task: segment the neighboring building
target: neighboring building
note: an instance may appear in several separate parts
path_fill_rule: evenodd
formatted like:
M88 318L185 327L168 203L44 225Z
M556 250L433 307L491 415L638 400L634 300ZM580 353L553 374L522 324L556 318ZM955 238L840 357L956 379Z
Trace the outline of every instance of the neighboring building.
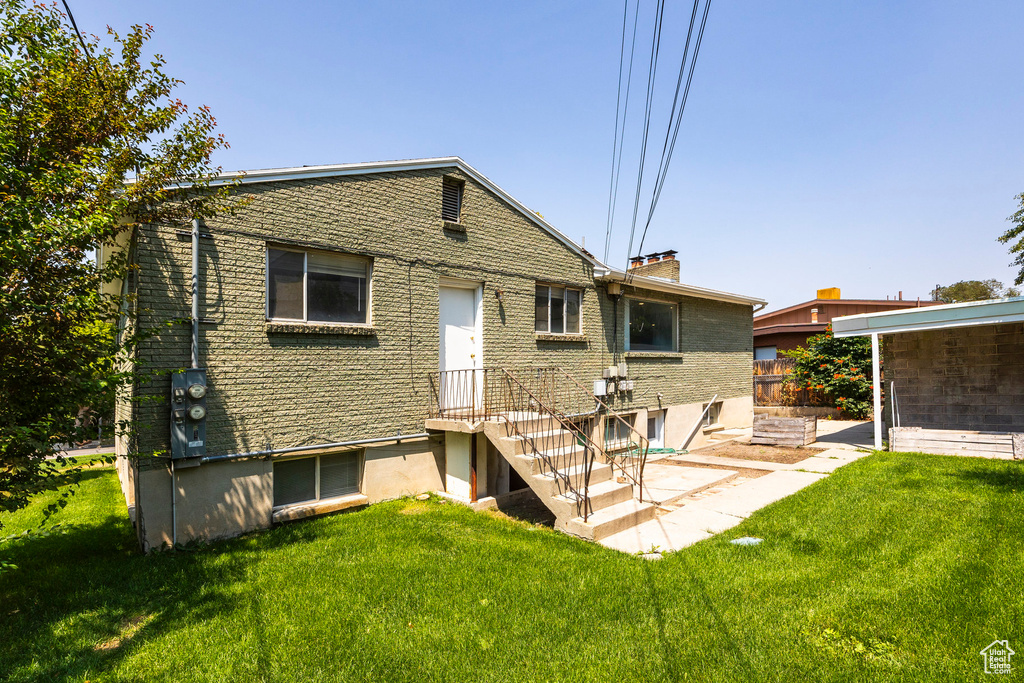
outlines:
M754 317L754 360L775 360L778 351L791 350L805 346L808 338L824 331L834 317L934 305L942 302L922 301L904 301L901 293L899 298L882 300L842 299L839 287L818 290L816 299Z
M882 406L881 388L885 391L885 410L875 410L876 448L880 448L885 429L882 422L905 431L897 435L915 451L946 453L983 454L993 457L1024 458L1024 323L1024 297L934 306L929 308L876 313L838 318L832 322L836 337L871 336L875 354L881 354L884 382L874 381L876 406Z
M606 267L459 158L255 171L224 176L219 183L238 179L251 201L234 214L209 220L193 239L186 227L141 226L132 237L132 261L140 267L127 286L135 295L139 324L157 332L142 342L137 354L154 379L137 385L118 415L140 425L135 435L118 441L118 473L143 547L229 536L291 519L433 490L471 501L538 483L494 433L484 437L477 419L437 421L458 390L473 393L469 406L478 406L493 377L540 377L531 368L558 366L568 375L560 381L594 407L593 390L610 406L587 418L595 440L632 442L648 435L653 445L701 445L708 430L751 425L752 310L763 300L679 284L678 262L662 265L656 278ZM624 501L603 466L594 465L589 509ZM166 320L191 318L193 241L198 243L197 347L188 324L162 325ZM205 370L206 391L192 391L202 374L178 374L192 364ZM551 471L543 474L568 483L577 475ZM469 383L457 379L462 370L471 370Z

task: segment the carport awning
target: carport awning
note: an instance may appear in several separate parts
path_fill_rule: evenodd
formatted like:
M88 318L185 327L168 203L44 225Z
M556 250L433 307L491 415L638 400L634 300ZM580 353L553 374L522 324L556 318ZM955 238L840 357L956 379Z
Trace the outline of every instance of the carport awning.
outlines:
M874 445L876 450L882 449L881 386L879 348L879 336L885 334L1020 322L1024 321L1024 297L942 305L924 308L915 308L838 317L832 320L834 337L871 336L873 379Z
M1019 322L1024 321L1024 297L961 303L919 308L854 315L834 318L832 324L835 337L865 336L875 334L883 334Z

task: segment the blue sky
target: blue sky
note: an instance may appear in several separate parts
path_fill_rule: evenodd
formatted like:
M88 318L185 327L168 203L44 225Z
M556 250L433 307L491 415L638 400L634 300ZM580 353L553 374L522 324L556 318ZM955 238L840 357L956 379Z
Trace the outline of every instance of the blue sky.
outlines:
M972 2L723 2L713 2L675 155L644 251L679 250L684 282L766 298L771 310L812 298L817 288L837 286L849 298L926 297L935 284L994 277L1009 285L1015 275L1005 246L996 242L1024 187L1024 40L1024 3L1014 0ZM215 158L227 170L458 155L570 236L601 256L605 235L623 6L620 2L246 2L70 1L81 30L95 33L147 22L157 29L150 49L166 56L168 72L186 82L178 95L191 105L210 105L232 147ZM668 3L651 135L660 152L689 11L682 3ZM643 92L633 91L619 206L631 206ZM625 265L630 216L623 209L615 219L610 263ZM642 0L637 60L646 64L654 0Z

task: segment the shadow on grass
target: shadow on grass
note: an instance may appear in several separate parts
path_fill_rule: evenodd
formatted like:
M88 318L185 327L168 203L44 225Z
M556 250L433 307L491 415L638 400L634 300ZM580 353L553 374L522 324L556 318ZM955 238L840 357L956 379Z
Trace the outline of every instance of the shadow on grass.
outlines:
M1006 467L998 468L987 467L983 469L979 468L964 469L956 472L953 476L975 484L981 484L1007 492L1024 491L1024 463L1015 463L1007 462Z
M191 624L229 613L238 607L224 590L246 576L247 566L256 559L256 552L246 552L245 539L191 550L143 555L138 552L132 525L122 516L108 515L92 525L73 527L62 533L16 541L4 552L18 568L0 576L0 680L54 680L100 670L110 670L136 642L149 640Z

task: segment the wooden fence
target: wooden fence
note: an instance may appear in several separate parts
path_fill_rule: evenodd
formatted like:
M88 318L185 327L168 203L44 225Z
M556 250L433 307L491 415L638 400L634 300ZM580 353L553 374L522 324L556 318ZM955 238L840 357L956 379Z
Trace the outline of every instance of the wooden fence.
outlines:
M791 388L784 391L786 376L795 368L796 360L792 358L779 358L770 360L753 360L753 388L754 406L817 406L826 405L824 393L819 390L811 390L803 388L795 390Z

